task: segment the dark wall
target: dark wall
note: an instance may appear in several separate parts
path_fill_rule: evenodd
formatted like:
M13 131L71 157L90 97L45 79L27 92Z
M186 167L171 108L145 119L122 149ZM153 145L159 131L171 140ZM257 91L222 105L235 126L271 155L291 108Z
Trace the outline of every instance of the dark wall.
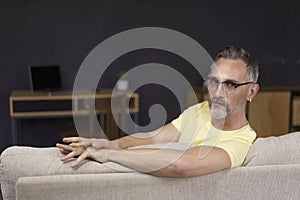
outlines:
M300 85L300 42L298 38L300 34L300 16L298 12L300 5L297 1L278 1L270 3L258 0L254 1L212 1L156 0L149 1L143 0L117 0L85 1L81 0L63 1L40 1L36 0L18 1L14 0L8 1L0 0L0 56L1 60L0 71L0 128L0 151L11 144L11 132L8 97L12 90L30 88L28 73L28 66L34 64L60 64L61 70L62 82L64 89L71 89L78 69L85 56L97 45L108 37L128 29L151 26L170 28L181 32L195 39L211 54L224 45L231 44L243 47L251 52L257 59L261 68L260 84L265 85ZM116 81L115 74L121 70L126 70L141 63L157 62L165 64L181 70L193 85L198 85L202 79L197 76L186 61L172 54L156 50L145 50L130 53L116 60L102 78L100 83L104 87L113 87ZM173 107L177 101L170 103L171 93L158 86L146 86L138 91L141 93L141 101L140 124L147 124L149 120L147 114L148 108L151 104L159 102L167 106L169 120L177 115L179 110Z

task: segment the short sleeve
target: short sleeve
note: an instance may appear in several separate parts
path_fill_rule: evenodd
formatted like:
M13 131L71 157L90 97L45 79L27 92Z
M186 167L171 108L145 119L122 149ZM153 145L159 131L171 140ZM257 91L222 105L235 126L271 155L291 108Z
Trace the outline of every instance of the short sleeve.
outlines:
M180 131L181 130L183 129L184 125L188 124L188 121L186 120L190 119L191 116L194 111L195 107L199 106L197 105L193 105L195 106L192 106L186 109L183 113L179 115L179 117L175 119L171 122L173 126L175 126L176 129Z
M231 139L232 140L227 140L220 143L215 146L226 151L230 158L231 162L231 168L241 166L249 150L252 145L244 141Z

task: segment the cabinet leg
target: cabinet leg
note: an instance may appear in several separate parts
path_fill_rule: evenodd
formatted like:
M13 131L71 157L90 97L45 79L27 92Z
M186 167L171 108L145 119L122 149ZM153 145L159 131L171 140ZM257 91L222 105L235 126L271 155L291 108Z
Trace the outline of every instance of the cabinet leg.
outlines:
M18 144L18 129L17 131L18 127L18 124L17 119L16 119L12 117L11 120L12 136L12 144L14 145Z

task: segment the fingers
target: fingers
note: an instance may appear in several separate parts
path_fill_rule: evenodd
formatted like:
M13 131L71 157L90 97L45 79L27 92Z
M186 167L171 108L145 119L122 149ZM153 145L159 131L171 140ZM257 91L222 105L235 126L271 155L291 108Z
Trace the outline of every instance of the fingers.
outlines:
M74 147L91 146L93 139L78 137L66 137L68 138L63 138L63 142L67 143L71 143L70 145Z
M77 156L79 156L79 157L86 152L87 152L86 149L77 149L79 150L75 150L69 153L65 156L61 158L61 161L66 161Z
M75 157L76 156L80 155L84 152L85 148L83 147L74 148L73 146L61 144L57 143L56 145L62 153L66 154L68 154L60 159L63 161L65 161Z
M110 141L106 139L99 139L91 138L73 137L66 137L68 138L63 138L63 142L67 143L71 143L69 145L73 147L93 147L97 149L107 148L108 149L116 149L117 147Z
M60 159L64 162L69 160L78 156L78 157L71 165L72 169L77 167L87 158L91 158L99 162L107 162L106 154L106 150L111 149L116 149L116 148L111 141L104 139L92 139L88 138L72 137L67 137L69 138L64 138L63 141L71 144L63 144L57 143L56 145L60 151L61 152L66 155ZM96 154L96 156L94 155L92 154Z
M69 153L65 156L61 158L61 161L66 161L70 159L75 157L76 155L76 153L72 151L72 152Z
M62 151L73 151L73 147L72 146L58 143L57 142L56 147L57 147Z
M81 138L79 137L65 137L67 138L63 138L63 142L70 143L74 143L81 142Z
M75 168L79 166L84 160L90 156L89 152L85 150L71 165L72 168Z
M58 148L60 152L64 154L67 154L71 151L67 151L63 149L59 148Z
M81 142L77 142L79 143L72 143L68 145L75 148L80 147L84 147L85 145Z

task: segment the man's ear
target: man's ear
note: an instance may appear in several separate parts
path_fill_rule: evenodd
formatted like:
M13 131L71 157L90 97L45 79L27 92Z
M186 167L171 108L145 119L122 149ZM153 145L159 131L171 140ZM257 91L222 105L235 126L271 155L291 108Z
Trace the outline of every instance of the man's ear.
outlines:
M251 102L252 100L258 92L260 88L259 84L255 83L256 84L252 84L249 89L247 97L247 100Z

